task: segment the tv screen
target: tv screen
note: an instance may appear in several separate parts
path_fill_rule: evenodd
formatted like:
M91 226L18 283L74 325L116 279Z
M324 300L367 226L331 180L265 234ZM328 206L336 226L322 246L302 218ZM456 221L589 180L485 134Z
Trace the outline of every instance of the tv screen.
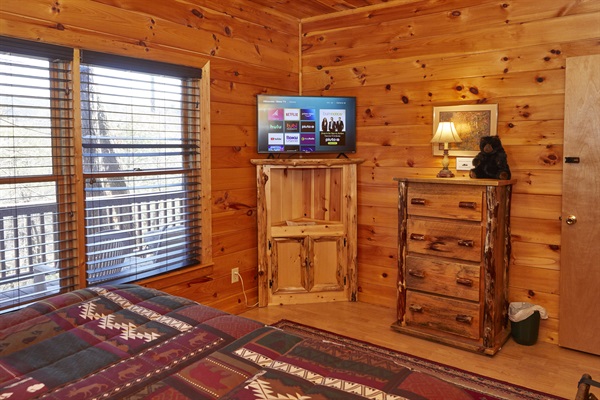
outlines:
M258 153L356 153L356 99L352 97L328 97L257 95L257 109Z

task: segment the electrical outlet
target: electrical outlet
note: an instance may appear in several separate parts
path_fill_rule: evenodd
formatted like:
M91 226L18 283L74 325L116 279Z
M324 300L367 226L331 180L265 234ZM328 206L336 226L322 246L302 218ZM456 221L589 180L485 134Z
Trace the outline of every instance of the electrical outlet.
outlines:
M473 158L463 157L457 157L456 160L456 170L469 170L473 168L472 162Z
M239 268L232 268L231 273L231 283L235 283L239 281Z

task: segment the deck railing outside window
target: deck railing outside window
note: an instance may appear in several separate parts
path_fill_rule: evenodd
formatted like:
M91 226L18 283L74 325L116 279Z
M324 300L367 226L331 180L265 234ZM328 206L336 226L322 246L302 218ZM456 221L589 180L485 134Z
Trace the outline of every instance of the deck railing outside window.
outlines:
M103 282L128 282L201 262L201 206L199 69L84 51L6 38L0 40L0 208L0 310L6 311L54 293ZM73 65L80 65L79 74L73 74ZM79 76L81 81L73 81L73 76Z

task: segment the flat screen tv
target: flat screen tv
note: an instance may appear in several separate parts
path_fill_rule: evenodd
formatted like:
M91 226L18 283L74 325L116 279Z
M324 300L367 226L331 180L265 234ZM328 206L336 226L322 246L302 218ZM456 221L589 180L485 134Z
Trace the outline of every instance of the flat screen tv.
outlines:
M356 153L356 97L285 96L277 95L257 95L257 112L258 152L276 154L311 153Z

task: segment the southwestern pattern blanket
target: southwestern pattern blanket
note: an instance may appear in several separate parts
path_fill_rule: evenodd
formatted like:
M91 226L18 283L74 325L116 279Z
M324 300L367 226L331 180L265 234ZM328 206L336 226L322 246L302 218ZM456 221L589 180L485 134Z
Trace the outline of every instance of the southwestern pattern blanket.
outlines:
M189 300L135 285L116 285L88 288L55 296L0 318L0 400L49 399L132 399L138 400L183 399L205 400L210 399L297 400L344 399L417 400L438 399L455 400L483 398L452 383L409 368L387 357L333 341L288 332L202 305Z
M121 398L131 395L144 397L152 383L174 374L183 367L196 361L262 325L256 322L201 305L192 301L135 285L116 285L84 289L59 295L0 318L0 399L28 399L33 398L62 399Z

